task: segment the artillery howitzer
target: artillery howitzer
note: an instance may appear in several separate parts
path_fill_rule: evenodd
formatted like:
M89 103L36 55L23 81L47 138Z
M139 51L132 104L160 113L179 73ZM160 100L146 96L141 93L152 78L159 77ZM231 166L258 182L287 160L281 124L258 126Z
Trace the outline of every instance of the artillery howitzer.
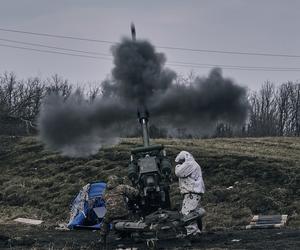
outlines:
M191 213L186 216L182 216L178 211L171 211L170 195L169 194L172 171L172 166L166 155L166 152L163 145L150 145L148 128L149 112L145 106L139 109L137 113L142 132L143 142L143 146L132 149L131 152L130 162L128 166L128 177L134 187L138 189L140 195L138 200L130 202L129 207L133 212L135 219L127 220L117 220L112 222L112 227L115 232L120 233L136 240L142 240L147 242L148 247L156 248L157 240L175 238L179 235L185 235L185 226L189 224L193 221L200 221L205 213L205 209L200 209ZM135 27L132 25L131 29L133 42L136 38ZM201 221L200 229L203 226Z
M138 111L138 117L141 125L143 136L143 147L134 148L131 152L131 157L128 169L128 176L134 186L140 190L140 198L138 206L139 208L139 213L143 216L158 210L159 208L164 209L170 209L169 185L171 178L171 165L166 156L166 152L163 145L149 145L148 122L149 115L146 109L141 110L143 111Z
M136 148L131 151L131 156L128 168L128 176L134 186L140 191L140 195L139 199L129 206L135 215L135 219L121 220L112 221L112 227L115 232L128 236L136 241L146 241L148 248L156 248L157 244L160 240L164 240L178 238L179 235L184 236L186 232L185 227L193 221L201 221L201 217L205 214L205 209L200 209L193 212L186 216L181 215L178 211L172 211L171 208L169 193L172 169L170 162L166 156L166 152L163 145L150 145L149 141L148 126L149 113L144 109L138 112L138 116L141 126L143 134L143 146Z
M136 148L131 151L131 157L128 169L128 176L132 183L132 185L138 188L140 192L140 199L137 205L137 211L142 217L160 209L170 209L169 187L171 174L171 165L166 156L166 152L163 145L150 145L149 140L148 123L149 113L145 105L139 108L137 114L141 126L143 139L143 147ZM136 42L136 32L134 24L131 24L131 30L132 40Z

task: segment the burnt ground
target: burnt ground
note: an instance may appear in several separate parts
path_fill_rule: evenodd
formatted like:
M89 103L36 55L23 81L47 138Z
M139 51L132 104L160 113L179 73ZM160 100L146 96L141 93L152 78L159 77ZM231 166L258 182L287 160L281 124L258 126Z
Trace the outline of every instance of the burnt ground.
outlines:
M208 249L212 250L235 249L281 249L300 249L300 229L261 229L259 230L234 230L210 232L205 232L197 242L192 242L190 246L182 240L166 240L159 243L159 249ZM85 230L77 231L58 231L54 229L47 229L40 226L26 226L18 224L12 224L10 225L0 225L0 249L45 249L49 250L56 249L61 249L65 250L70 249L99 249L98 239L99 231L89 231ZM148 249L144 243L135 243L132 241L123 242L124 247L135 247L138 249ZM123 243L113 241L110 237L109 249L117 249L118 245Z

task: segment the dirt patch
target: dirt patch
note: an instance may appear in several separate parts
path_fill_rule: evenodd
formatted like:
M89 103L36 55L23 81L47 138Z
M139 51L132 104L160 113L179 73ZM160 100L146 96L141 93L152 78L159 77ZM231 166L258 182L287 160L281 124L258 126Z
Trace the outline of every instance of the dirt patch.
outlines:
M292 229L282 230L270 229L268 230L230 230L205 233L196 241L189 244L182 240L167 240L159 242L160 249L218 249L222 250L229 249L281 249L298 249L300 244L300 230L290 230ZM67 250L99 249L98 238L99 240L99 231L69 231L63 232L48 228L17 225L0 225L0 249L14 249L18 250L23 249L35 249L44 250L54 249L58 250L62 249ZM136 243L131 240L126 240L122 242L117 242L110 238L109 243L109 249L116 249L121 244L127 247L136 247L139 249L147 249L144 242Z

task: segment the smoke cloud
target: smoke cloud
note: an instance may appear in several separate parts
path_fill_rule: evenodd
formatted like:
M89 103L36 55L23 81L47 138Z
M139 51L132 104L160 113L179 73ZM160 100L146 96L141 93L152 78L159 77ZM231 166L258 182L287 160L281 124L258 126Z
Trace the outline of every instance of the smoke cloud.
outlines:
M142 106L146 105L150 99L168 90L172 85L173 80L176 78L176 73L164 67L166 60L165 56L161 53L157 53L152 45L146 41L139 41L135 42L125 38L121 43L113 47L112 51L114 58L114 67L112 71L113 80L104 82L103 86L104 96L116 96L126 103L133 102L138 106L142 105Z
M40 136L49 148L59 151L65 155L72 156L87 156L95 153L103 146L116 144L123 127L120 125L130 119L134 120L135 109L130 109L130 105L124 107L115 98L102 98L92 102L87 101L81 93L75 93L65 100L62 96L55 94L51 94L44 99L39 118L39 123Z
M223 78L221 69L216 68L212 70L207 78L197 78L192 82L188 84L173 85L164 92L157 96L151 101L150 108L152 115L157 118L162 118L161 121L169 123L167 125L175 127L184 127L190 129L210 127L218 121L229 122L233 124L240 124L244 122L247 116L248 107L247 94L246 89L237 85L230 79Z
M111 145L117 142L120 135L125 134L132 128L136 128L136 111L138 107L147 107L150 113L152 123L156 122L169 128L181 127L192 130L211 127L218 121L228 121L234 124L243 123L247 115L248 105L246 94L246 89L236 84L231 80L223 77L220 69L213 69L208 77L197 78L188 84L176 84L176 73L165 67L166 57L161 53L157 53L152 45L147 41L134 41L123 38L122 42L112 47L114 62L111 79L102 82L102 95L93 102L86 101L81 94L75 93L65 100L61 96L53 94L46 97L42 105L39 120L40 137L51 148L72 156L85 156L95 153L104 145Z

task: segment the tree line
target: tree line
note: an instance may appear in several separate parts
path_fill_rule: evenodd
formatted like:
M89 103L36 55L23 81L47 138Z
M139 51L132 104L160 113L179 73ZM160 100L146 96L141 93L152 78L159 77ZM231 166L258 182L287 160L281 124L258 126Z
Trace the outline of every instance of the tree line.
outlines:
M66 99L69 97L74 90L74 86L65 79L57 75L53 75L53 76L44 80L37 77L29 78L25 80L19 80L14 73L6 73L0 75L0 134L15 135L32 135L37 133L37 119L41 106L43 98L50 93L55 93L62 96ZM76 91L81 92L91 100L93 100L100 92L100 88L96 85L92 85L88 88L77 87Z
M75 91L79 92L86 97L88 101L92 101L102 94L100 84L89 85L84 87L76 87L67 80L57 75L51 77L44 80L37 77L19 80L14 73L5 73L0 76L0 134L13 135L33 135L37 133L37 119L43 99L47 94L54 93L61 95L66 99ZM213 137L252 137L275 136L300 136L300 83L290 81L279 85L269 82L264 82L258 91L248 91L249 109L249 113L247 121L241 126L234 126L229 123L219 122L215 127L215 132L206 136ZM153 124L150 127L150 135L154 138L169 136L167 130ZM189 138L193 137L183 128L178 128L177 136L181 138ZM179 78L187 82L190 78ZM139 130L132 135L139 135Z
M300 136L300 84L292 82L283 83L276 87L273 83L267 82L261 86L259 91L253 93L249 96L250 106L250 113L247 133L252 136Z

